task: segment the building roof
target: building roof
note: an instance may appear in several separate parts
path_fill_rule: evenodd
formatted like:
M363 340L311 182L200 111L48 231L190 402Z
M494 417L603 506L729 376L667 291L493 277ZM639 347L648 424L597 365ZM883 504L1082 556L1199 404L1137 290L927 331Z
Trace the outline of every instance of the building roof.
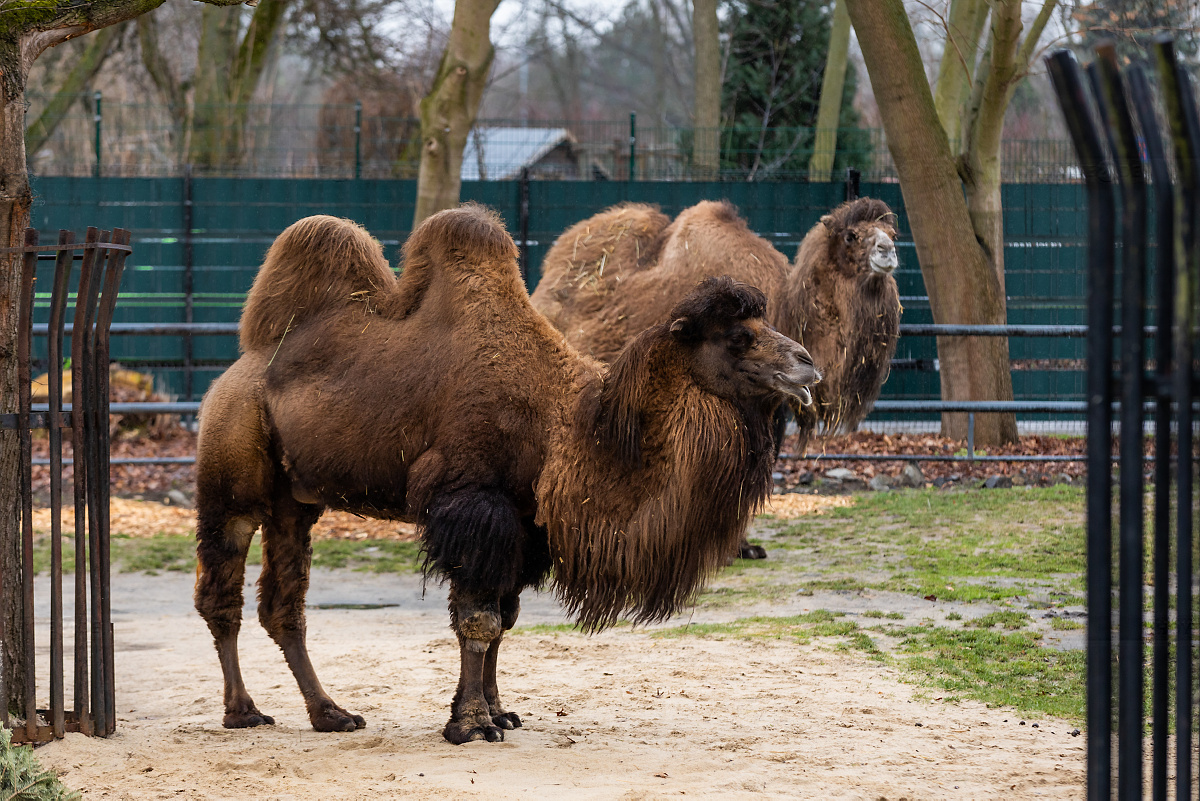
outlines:
M522 167L531 166L563 142L574 142L574 138L566 128L476 127L470 132L464 151L460 176L462 180L504 180L518 177Z

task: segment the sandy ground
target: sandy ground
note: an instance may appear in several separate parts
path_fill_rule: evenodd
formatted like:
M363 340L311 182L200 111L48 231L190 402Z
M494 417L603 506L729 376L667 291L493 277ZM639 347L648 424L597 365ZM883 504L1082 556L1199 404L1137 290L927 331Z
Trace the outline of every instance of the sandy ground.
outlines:
M457 676L457 647L447 627L444 590L431 586L423 596L419 577L316 571L309 601L309 641L318 674L336 701L368 718L365 730L322 735L309 728L298 692L279 652L258 625L249 602L240 652L248 686L260 708L276 717L277 725L249 730L223 730L220 672L207 630L190 605L191 576L122 574L113 577L119 723L116 735L107 741L75 735L38 749L38 757L88 798L305 799L520 797L646 799L686 796L888 799L965 798L1083 798L1083 737L1071 737L1072 725L1052 719L1027 719L971 701L952 705L921 699L888 667L812 645L699 638L663 639L624 628L589 637L573 633L519 633L507 639L501 654L501 687L507 707L521 714L526 727L509 733L504 743L451 746L440 737ZM527 593L520 625L563 621L552 598ZM726 612L693 615L695 623L732 615Z

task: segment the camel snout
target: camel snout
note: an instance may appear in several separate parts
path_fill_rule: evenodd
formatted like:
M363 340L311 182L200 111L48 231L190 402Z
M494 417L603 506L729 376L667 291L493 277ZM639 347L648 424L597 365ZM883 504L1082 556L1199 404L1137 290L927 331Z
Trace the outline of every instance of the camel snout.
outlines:
M889 276L898 266L898 255L893 241L887 234L878 230L869 257L870 268L873 272Z
M811 391L807 388L820 382L822 378L821 373L815 365L808 351L798 344L794 344L791 353L793 363L788 369L776 371L775 377L779 390L798 399L805 407L812 403Z

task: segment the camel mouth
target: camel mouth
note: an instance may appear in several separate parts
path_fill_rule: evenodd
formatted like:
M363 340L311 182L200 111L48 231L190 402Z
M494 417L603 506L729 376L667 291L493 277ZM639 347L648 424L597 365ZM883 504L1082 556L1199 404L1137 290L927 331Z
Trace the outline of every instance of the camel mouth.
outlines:
M801 382L786 374L781 372L774 374L779 390L798 399L803 406L810 406L813 400L808 386L820 382L820 375L814 370L811 378L805 382Z

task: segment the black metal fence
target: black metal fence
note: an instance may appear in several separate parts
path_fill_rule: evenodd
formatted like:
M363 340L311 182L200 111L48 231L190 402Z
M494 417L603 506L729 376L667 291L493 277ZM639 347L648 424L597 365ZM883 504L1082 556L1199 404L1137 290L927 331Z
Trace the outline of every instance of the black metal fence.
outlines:
M0 617L0 641L7 652L22 655L24 719L13 731L14 742L40 742L63 737L67 730L107 736L115 730L114 650L111 617L109 548L109 331L127 255L131 252L128 230L103 231L89 227L84 243L76 243L71 231L60 231L57 245L38 246L38 231L27 228L24 247L2 251L22 253L18 322L18 412L0 415L0 428L17 429L20 447L21 568L19 576L0 575L0 584L20 583L23 599L23 626L21 632L5 632ZM47 708L40 708L35 668L34 547L31 431L48 428L50 475L50 664ZM62 497L63 435L69 430L73 454L74 534L75 568L74 589L73 705L69 712L65 707ZM35 415L31 402L31 363L35 275L39 258L55 261L49 324L43 328L49 339L49 403ZM71 334L72 403L65 405L61 370L65 331ZM80 261L72 326L65 326L74 261ZM0 671L0 725L10 726L4 671Z
M1193 621L1195 527L1193 405L1197 396L1194 344L1200 265L1197 237L1200 208L1200 125L1191 80L1177 59L1171 40L1154 44L1159 102L1141 65L1119 68L1114 45L1102 45L1084 74L1066 50L1048 58L1048 67L1086 179L1089 213L1088 256L1088 539L1087 770L1089 799L1110 799L1114 777L1120 799L1142 798L1145 787L1144 708L1146 678L1151 679L1149 789L1154 799L1192 799L1195 788L1193 729L1197 713L1195 680L1196 636ZM1143 403L1154 404L1156 458L1153 469L1151 657L1146 661L1144 475L1142 461ZM1120 458L1117 493L1117 645L1113 649L1113 477L1110 461L1114 400L1118 401ZM1114 372L1114 305L1118 305L1123 332L1141 329L1147 305L1155 301L1160 314L1152 353L1145 350L1143 337L1120 335L1118 367ZM1155 286L1147 292L1147 168L1158 212L1156 222L1158 247ZM1113 768L1113 665L1118 664L1116 687L1116 772ZM1158 108L1164 109L1173 158L1170 162L1158 120ZM1170 574L1174 550L1175 582Z

